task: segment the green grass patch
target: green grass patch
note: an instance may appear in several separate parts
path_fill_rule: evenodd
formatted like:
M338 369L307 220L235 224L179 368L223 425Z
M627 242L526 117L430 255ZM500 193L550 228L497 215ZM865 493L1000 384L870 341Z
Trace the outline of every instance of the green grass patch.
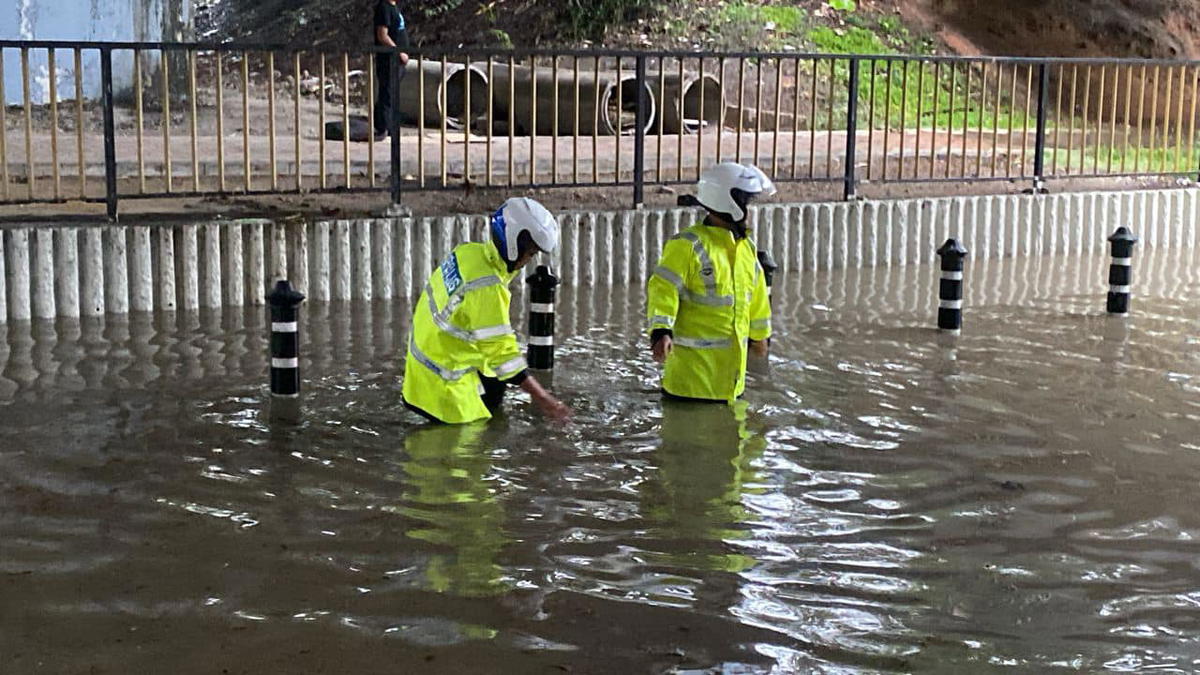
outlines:
M837 29L826 26L816 26L808 32L808 40L821 52L839 54L892 54L894 50L882 42L875 32L868 28L857 26L848 26L843 29Z
M1196 173L1200 162L1200 145L1195 147L1169 148L1126 147L1122 144L1118 146L1096 145L1070 149L1059 147L1047 149L1046 163L1047 171L1058 173L1084 174L1163 173ZM1054 139L1054 128L1047 130L1048 139Z

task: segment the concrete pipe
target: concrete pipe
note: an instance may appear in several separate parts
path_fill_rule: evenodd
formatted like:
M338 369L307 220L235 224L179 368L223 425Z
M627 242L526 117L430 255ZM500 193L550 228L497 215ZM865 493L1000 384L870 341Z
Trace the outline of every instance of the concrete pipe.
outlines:
M427 60L419 63L416 58L409 60L399 87L399 109L402 121L411 124L417 124L423 115L426 126L440 126L444 117L448 128L457 130L463 128L468 116L465 109L468 81L470 89L470 119L476 119L486 114L487 106L488 84L486 72L473 66L468 69L462 64L447 63L444 79L441 60ZM443 91L445 98L445 110L443 110ZM420 70L425 73L422 79ZM422 106L422 87L423 91L423 111Z
M555 131L555 114L558 118L557 132L559 136L576 134L576 118L580 135L616 135L619 129L622 135L632 134L635 128L637 92L636 76L622 73L619 97L617 73L601 71L598 78L594 72L579 73L579 110L575 109L575 80L573 69L560 68L558 75L558 101L555 100L554 72L552 68L538 67L534 73L529 66L515 66L511 73L508 64L494 64L493 69L494 127L506 129L509 115L509 91L513 91L512 108L515 135L529 135L533 127L533 113L536 108L536 130L539 135L552 135ZM649 132L656 113L656 101L648 82L643 84L646 104L646 123L643 130ZM473 68L487 68L482 64L472 64ZM536 107L533 100L536 77Z
M726 103L724 93L719 80L709 75L700 76L689 72L681 79L679 74L667 74L661 81L658 73L647 76L652 89L661 86L663 98L659 103L658 108L662 115L662 133L675 134L682 133L693 134L704 128L718 130L722 127ZM657 133L659 120L655 119L652 128ZM680 102L682 98L682 118Z

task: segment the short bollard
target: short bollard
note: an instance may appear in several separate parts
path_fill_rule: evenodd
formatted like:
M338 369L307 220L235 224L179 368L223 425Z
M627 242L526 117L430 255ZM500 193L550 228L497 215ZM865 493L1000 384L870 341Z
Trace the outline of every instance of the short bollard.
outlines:
M1109 271L1109 291L1107 295L1107 313L1117 315L1124 315L1128 313L1130 304L1132 274L1131 269L1133 246L1139 239L1132 234L1128 228L1121 226L1107 239L1111 244L1111 251L1112 259Z
M941 258L941 276L939 293L938 328L947 331L959 331L962 325L963 281L964 259L968 252L956 239L950 238L936 252Z
M298 307L306 297L294 289L288 280L282 280L277 282L274 288L267 298L270 308L271 320L271 334L270 343L271 355L270 382L271 394L276 397L297 398L300 390L298 322Z
M772 290L774 273L778 270L778 266L769 252L764 250L757 253L758 260L763 270L768 294L769 298L772 294Z
M559 279L553 275L547 266L541 264L526 280L531 290L531 300L529 320L529 340L527 354L528 367L537 370L552 370L554 363L554 337L555 323L554 306L556 287L559 283Z

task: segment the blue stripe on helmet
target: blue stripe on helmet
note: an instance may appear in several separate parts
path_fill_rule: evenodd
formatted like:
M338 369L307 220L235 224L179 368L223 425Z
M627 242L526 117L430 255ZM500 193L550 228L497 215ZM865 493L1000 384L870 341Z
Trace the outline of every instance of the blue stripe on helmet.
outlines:
M507 259L507 237L506 233L507 227L506 221L503 214L503 206L493 214L491 221L491 230L498 243L502 258Z

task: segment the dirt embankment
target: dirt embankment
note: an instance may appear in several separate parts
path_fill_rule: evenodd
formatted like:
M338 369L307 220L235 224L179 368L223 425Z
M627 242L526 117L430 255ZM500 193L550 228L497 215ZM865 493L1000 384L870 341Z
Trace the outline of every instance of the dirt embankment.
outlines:
M1192 0L1002 0L909 0L903 3L905 12L914 18L937 23L935 28L947 43L966 51L1002 55L1079 57L1118 57L1172 59L1200 58L1200 4Z

